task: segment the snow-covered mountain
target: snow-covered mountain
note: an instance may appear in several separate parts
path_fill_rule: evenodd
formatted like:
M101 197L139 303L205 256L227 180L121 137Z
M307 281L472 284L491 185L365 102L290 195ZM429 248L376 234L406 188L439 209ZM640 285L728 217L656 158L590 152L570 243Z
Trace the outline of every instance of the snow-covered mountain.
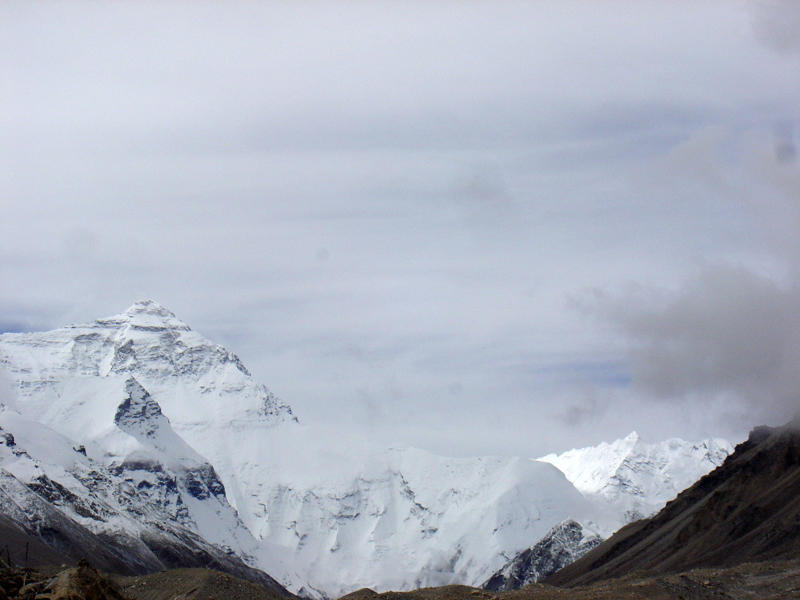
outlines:
M310 584L335 595L365 586L381 590L398 590L452 583L479 584L512 557L541 538L555 524L572 515L589 519L591 506L554 466L518 458L445 458L411 448L394 448L341 459L337 468L329 464L327 474L312 483L300 469L289 469L268 479L260 495L265 503L266 527L258 533L290 550L295 570L303 567Z
M14 521L30 534L41 538L56 550L74 558L89 556L98 567L121 573L144 573L176 566L211 566L266 585L279 592L286 593L274 580L252 566L257 561L246 553L255 549L252 539L225 498L225 491L212 466L203 461L170 430L169 423L152 400L134 380L130 379L116 415L117 427L142 441L122 461L115 457L104 463L88 457L85 448L44 425L23 415L6 405L0 405L0 512ZM237 544L238 554L231 550L230 543Z
M290 409L275 399L264 386L254 381L237 357L193 332L168 311L154 302L143 302L117 316L49 332L0 335L0 367L7 384L2 391L4 429L21 442L17 446L33 456L37 471L25 470L23 463L4 460L2 466L30 489L39 490L36 483L39 471L72 491L74 502L106 502L115 518L99 519L61 503L68 516L104 536L119 537L131 532L140 537L143 522L156 532L173 527L172 534L193 536L223 556L234 556L250 566L282 572L280 556L254 537L240 519L233 503L238 499L236 481L229 476L224 484L215 465L202 455L191 435L204 441L224 439L231 447L237 445L236 431L244 428L263 433L281 422L294 422ZM217 463L230 465L230 455L218 452ZM230 481L233 495L225 488ZM40 438L53 443L38 444Z
M0 427L17 441L0 452L8 511L18 507L29 517L39 501L90 534L136 547L144 569L156 565L146 548L164 566L154 539L174 539L195 550L267 571L295 593L332 597L365 586L383 590L452 583L477 585L568 517L610 533L622 519L616 512L599 510L596 495L574 485L551 463L515 458L444 458L407 447L377 448L324 437L297 422L289 408L253 379L235 355L200 336L156 302L139 302L120 315L48 332L0 335L0 376L8 385L0 386ZM669 470L680 465L671 459L651 473L676 487L687 478ZM613 453L592 459L603 472L626 474ZM650 504L652 488L645 485L636 500ZM657 452L645 455L657 466L663 462ZM687 456L685 467L691 471L696 455Z
M722 464L734 448L724 439L709 439L695 444L675 438L658 443L644 443L635 431L625 438L591 447L571 450L560 455L551 454L537 459L552 464L559 468L580 492L623 519L620 525L653 514L700 478Z
M321 439L297 424L291 412L262 385L254 381L236 356L198 335L166 309L153 302L141 302L120 315L50 332L0 335L0 363L15 392L2 400L8 412L20 415L12 429L25 420L63 438L61 446L71 448L57 469L82 498L85 494L74 481L87 468L113 475L101 499L111 506L117 486L133 490L141 505L159 504L161 517L271 573L293 590L335 595L367 584L378 589L406 589L419 585L482 581L509 558L535 542L555 524L570 516L587 516L588 504L555 467L527 460L490 458L447 459L409 448L355 450L351 448L336 449L336 440ZM124 528L110 521L88 523L96 530L112 534ZM15 474L30 490L33 474L17 470ZM185 482L180 502L170 496L175 485ZM43 447L40 465L48 463Z

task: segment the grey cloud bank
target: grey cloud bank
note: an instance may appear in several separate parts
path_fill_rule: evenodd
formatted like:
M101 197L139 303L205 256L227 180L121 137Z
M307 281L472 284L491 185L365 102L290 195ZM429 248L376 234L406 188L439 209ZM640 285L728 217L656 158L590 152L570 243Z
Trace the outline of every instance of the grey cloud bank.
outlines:
M0 106L2 323L6 330L45 329L120 312L139 298L155 298L196 329L239 354L255 376L295 408L301 421L454 454L488 453L537 455L639 431L647 437L743 436L756 419L780 420L790 413L797 394L797 289L800 165L794 149L800 130L800 56L786 23L798 16L793 2L399 3L75 3L5 2L0 9Z

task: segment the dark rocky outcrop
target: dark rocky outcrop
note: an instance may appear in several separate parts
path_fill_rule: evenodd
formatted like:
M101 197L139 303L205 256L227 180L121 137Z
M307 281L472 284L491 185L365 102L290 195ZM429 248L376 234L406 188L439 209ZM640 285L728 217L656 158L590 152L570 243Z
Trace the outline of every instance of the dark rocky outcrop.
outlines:
M536 544L518 555L489 578L482 587L487 590L496 591L505 591L518 589L546 578L579 558L601 543L603 539L597 535L586 535L581 525L574 520L568 519L557 525Z

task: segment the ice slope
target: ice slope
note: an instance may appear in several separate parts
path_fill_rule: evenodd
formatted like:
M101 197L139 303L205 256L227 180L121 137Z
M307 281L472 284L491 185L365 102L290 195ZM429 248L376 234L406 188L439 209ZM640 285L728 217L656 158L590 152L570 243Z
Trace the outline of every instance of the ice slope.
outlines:
M710 439L695 443L687 442L677 438L651 444L644 443L635 431L625 438L593 447L571 450L560 455L551 454L536 460L550 463L559 468L581 493L594 500L608 512L619 516L621 524L654 514L679 493L721 464L734 448L724 439Z
M249 488L253 497L255 534L286 548L294 569L303 573L309 585L334 597L364 586L377 590L400 590L453 583L475 584L482 582L509 559L541 538L553 525L570 516L587 519L590 506L556 467L518 458L445 458L405 446L387 449L363 448L359 453L323 453L312 432L299 428L291 433L293 456L263 470L259 484ZM309 480L305 465L320 460L317 479ZM263 456L278 456L265 450Z

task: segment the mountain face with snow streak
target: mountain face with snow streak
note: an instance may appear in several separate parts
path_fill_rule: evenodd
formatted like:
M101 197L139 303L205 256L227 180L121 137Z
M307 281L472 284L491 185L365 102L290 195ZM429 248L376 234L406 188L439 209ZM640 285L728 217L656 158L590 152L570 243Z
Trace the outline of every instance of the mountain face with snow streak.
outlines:
M199 335L156 302L139 302L120 315L48 332L0 335L0 371L15 390L1 399L0 426L18 442L0 457L8 509L31 526L39 514L68 518L86 538L122 540L113 548L132 547L145 569L158 564L161 541L173 540L181 548L267 571L297 594L334 597L366 585L381 591L451 583L480 584L505 563L540 540L553 527L568 518L609 531L621 520L613 511L604 514L551 464L518 458L444 458L410 448L378 448L325 438L298 424L289 408L253 379L236 356Z
M734 448L724 439L709 439L695 444L675 438L652 444L644 443L634 431L625 438L593 447L571 450L560 455L551 454L537 459L557 466L581 493L621 519L620 525L654 514L686 488L723 463Z
M377 590L403 590L456 583L478 585L513 556L537 541L555 524L572 515L589 518L590 505L554 466L519 458L445 458L409 447L368 451L357 457L336 457L316 481L308 481L301 468L274 469L259 494L266 516L261 534L289 551L294 569L303 571L311 586L334 596L366 586Z
M238 556L225 543L248 538L249 534L227 502L224 488L210 464L196 461L197 455L186 447L182 456L173 451L182 445L170 430L168 421L133 378L126 385L126 396L120 403L117 413L121 427L145 436L123 460L100 462L87 456L84 447L5 405L0 406L0 511L30 535L40 538L56 550L75 559L90 555L93 564L104 570L129 574L145 573L177 566L213 567L265 585L280 594L287 593L275 580L251 566L255 561L240 549ZM163 451L170 441L174 442L170 459L162 462L153 447Z

